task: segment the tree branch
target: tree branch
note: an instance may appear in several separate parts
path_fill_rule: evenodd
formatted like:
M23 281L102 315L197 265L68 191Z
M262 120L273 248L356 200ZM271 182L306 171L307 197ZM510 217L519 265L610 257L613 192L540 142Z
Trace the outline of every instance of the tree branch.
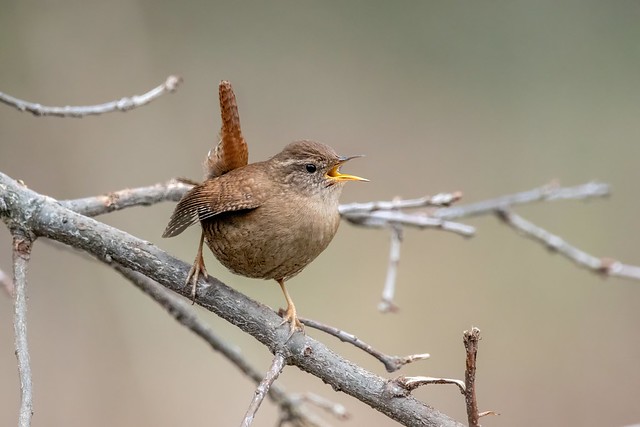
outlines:
M465 331L463 335L463 341L466 352L465 387L464 391L468 418L469 427L479 427L479 414L475 386L476 362L477 357L478 343L480 339L480 330L474 326L470 331Z
M548 249L558 253L580 266L588 269L594 272L610 276L615 276L633 279L640 280L640 267L622 264L621 262L607 258L597 258L568 243L560 237L551 233L544 229L528 221L522 217L506 209L500 209L496 211L496 215L505 223L526 236L546 246Z
M124 112L147 104L166 93L172 92L176 90L182 80L179 76L171 75L161 84L143 95L136 95L97 105L87 106L67 106L63 107L47 106L22 100L1 92L0 93L0 102L15 108L22 112L29 112L37 116L44 116L67 117L81 118L90 115L97 115L117 111Z
M385 282L380 303L378 305L378 310L383 313L392 312L396 312L398 308L393 301L395 294L395 288L398 268L400 260L400 254L403 237L403 228L396 224L395 224L390 227L391 234L390 239L390 247L389 260Z
M471 217L493 213L497 210L517 205L526 204L543 201L550 201L576 199L585 199L597 197L607 197L610 193L610 186L604 183L593 182L572 187L560 187L555 184L546 185L535 189L469 204L452 207L438 209L432 212L432 217L448 220Z
M403 357L387 355L375 349L370 345L361 340L354 335L339 329L310 319L298 318L304 325L321 331L331 335L337 338L343 342L347 342L364 351L383 363L388 372L395 372L405 365L420 360L424 360L430 358L430 354L426 353L409 355Z
M445 378L428 377L424 376L403 376L393 380L397 383L403 388L408 391L412 391L417 388L424 385L435 384L453 384L457 386L460 390L462 394L465 394L465 383L461 380Z
M80 214L91 217L100 215L135 206L150 206L160 202L169 201L179 201L182 197L193 186L176 179L172 179L164 183L161 183L150 186L141 187L110 192L103 195L70 200L60 201L61 205Z
M462 196L462 192L455 192L453 193L440 193L434 196L425 196L421 198L413 199L396 199L389 201L377 201L361 203L353 203L340 205L340 214L349 214L367 212L371 212L379 210L395 210L430 207L439 207L448 206L460 200Z
M255 392L252 400L241 424L242 427L248 427L253 423L256 413L270 388L285 367L285 358L281 353L276 352L271 365L267 373L264 378L259 384Z
M349 213L342 214L342 218L354 225L373 228L382 228L387 227L393 224L412 227L420 229L428 229L426 228L438 229L458 234L464 237L472 237L475 233L475 227L430 216L423 212L413 213L408 213L400 211L386 210L378 210L380 211Z
M15 289L14 316L15 350L21 386L21 401L19 415L19 427L30 427L33 410L32 378L27 338L27 304L26 300L27 272L33 239L24 230L13 229L13 269Z
M288 362L319 378L337 390L345 392L404 425L443 426L460 426L457 422L410 396L405 396L399 387L337 355L321 343L301 334L296 334L288 340L288 328L280 328L281 318L266 306L252 300L214 278L201 282L197 303L245 331L269 348L272 353L281 352ZM185 296L190 296L190 287L184 284L190 266L170 256L150 243L136 238L124 232L68 210L54 200L31 191L0 172L0 214L9 225L22 224L36 235L49 238L83 250L108 263L114 262L139 272L168 288Z

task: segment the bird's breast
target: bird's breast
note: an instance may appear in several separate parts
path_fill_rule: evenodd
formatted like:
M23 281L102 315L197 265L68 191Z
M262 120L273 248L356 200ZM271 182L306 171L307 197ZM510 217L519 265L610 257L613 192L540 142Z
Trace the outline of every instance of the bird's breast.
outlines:
M301 198L290 197L284 202L275 197L268 200L258 208L250 210L224 213L202 223L209 247L222 264L234 273L249 277L269 279L287 279L297 274L320 254L328 245L337 231L340 220L337 203L327 203Z

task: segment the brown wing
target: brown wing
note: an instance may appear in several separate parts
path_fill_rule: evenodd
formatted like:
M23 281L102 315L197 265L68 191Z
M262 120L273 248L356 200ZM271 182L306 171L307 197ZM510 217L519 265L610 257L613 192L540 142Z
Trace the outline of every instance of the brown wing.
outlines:
M174 237L198 221L207 219L222 213L257 208L262 204L266 196L265 191L260 191L256 184L259 180L245 179L239 174L226 174L221 177L206 181L190 190L178 203L164 232L162 237Z
M228 81L222 81L219 86L219 94L222 124L220 135L220 141L214 150L210 151L205 162L206 172L207 178L213 178L224 174L234 169L248 165L248 147L242 135L236 98L231 85Z

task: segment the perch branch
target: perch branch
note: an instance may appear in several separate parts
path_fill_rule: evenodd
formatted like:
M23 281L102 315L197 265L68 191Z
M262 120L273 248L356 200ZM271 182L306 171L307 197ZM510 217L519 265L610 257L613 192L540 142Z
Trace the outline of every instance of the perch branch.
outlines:
M610 276L615 276L633 279L640 280L640 267L624 264L618 261L607 258L598 258L585 252L570 244L558 236L553 234L518 215L506 209L499 209L496 213L498 217L505 223L526 236L546 246L548 249L558 253L572 261L579 266L586 268L594 272Z
M27 303L26 298L27 272L33 240L23 230L12 230L13 238L13 269L15 289L14 318L15 349L21 386L21 400L18 426L23 427L30 427L33 411L32 378L27 338Z
M143 95L135 95L131 97L125 97L118 100L97 105L85 106L67 106L63 107L47 106L22 100L1 92L0 93L0 102L15 108L22 112L29 112L37 116L44 116L67 117L81 118L90 115L97 115L117 111L124 112L147 104L166 93L172 92L176 90L182 80L179 76L171 75L161 84Z
M399 386L388 385L386 380L348 361L310 337L296 333L288 340L288 329L281 326L281 318L267 307L249 298L214 278L200 281L197 303L238 327L258 340L273 353L280 352L288 362L317 377L334 388L350 395L404 425L443 426L461 426L456 421L412 397L403 395ZM183 296L190 296L190 286L185 285L185 279L189 270L189 265L172 257L152 244L136 238L124 232L64 208L57 201L29 190L4 174L0 173L0 215L9 224L21 224L36 235L49 238L87 252L107 263L114 262L141 273Z
M415 361L427 359L431 356L427 353L410 355L402 357L396 356L390 356L380 352L358 338L356 336L336 328L311 319L298 318L304 325L321 331L331 335L364 351L383 363L388 372L392 372L396 371L405 365Z
M244 374L258 384L262 379L262 374L248 362L238 348L228 343L216 334L211 327L197 317L190 304L186 303L177 296L156 282L138 273L114 263L112 266L124 277L159 304L180 323L208 343L213 350L220 353L240 370ZM274 403L278 404L283 414L290 421L298 424L307 426L316 424L311 415L304 412L298 395L288 395L283 388L277 384L273 384L269 390L268 395Z
M281 353L276 352L271 365L264 378L259 384L255 392L252 400L241 424L242 427L248 427L253 423L256 413L270 388L285 367L285 358Z

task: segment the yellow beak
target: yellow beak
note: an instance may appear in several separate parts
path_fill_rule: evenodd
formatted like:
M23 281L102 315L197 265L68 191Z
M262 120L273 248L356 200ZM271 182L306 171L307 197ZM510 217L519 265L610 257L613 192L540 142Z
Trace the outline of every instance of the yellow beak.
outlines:
M343 164L352 159L360 157L363 157L363 155L353 155L355 156L344 157L340 157L338 162L335 166L331 168L327 174L327 177L337 181L361 181L368 182L369 180L364 178L353 175L344 174L340 173L339 169Z

